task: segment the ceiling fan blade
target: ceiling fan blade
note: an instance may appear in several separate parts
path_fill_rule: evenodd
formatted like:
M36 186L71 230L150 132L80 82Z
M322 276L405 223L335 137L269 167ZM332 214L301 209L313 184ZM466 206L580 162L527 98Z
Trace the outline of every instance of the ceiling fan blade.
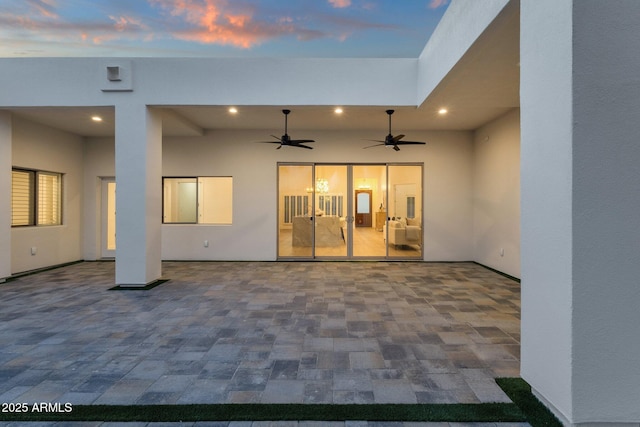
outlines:
M362 147L365 149L374 147L378 146L382 146L387 145L384 142L380 141L381 142L383 143L367 146L368 147Z
M392 148L396 151L400 151L399 145L422 145L426 144L425 142L411 141L399 141L406 136L401 134L394 136L391 133L391 117L394 112L395 111L390 109L386 111L389 121L389 133L384 140L374 140L368 139L368 141L379 142L379 144L377 144L365 147L363 148L369 148L379 146L385 146L385 148Z
M425 145L426 143L427 142L411 141L400 141L395 143L397 144L395 145Z
M289 136L287 132L288 122L288 116L291 111L287 109L283 109L282 112L284 114L285 124L285 129L283 137L278 137L274 135L269 135L275 139L274 141L256 141L262 143L274 143L280 145L275 149L280 149L284 146L299 147L307 149L313 149L313 147L302 145L304 143L310 143L316 141L309 139L304 139L292 140Z

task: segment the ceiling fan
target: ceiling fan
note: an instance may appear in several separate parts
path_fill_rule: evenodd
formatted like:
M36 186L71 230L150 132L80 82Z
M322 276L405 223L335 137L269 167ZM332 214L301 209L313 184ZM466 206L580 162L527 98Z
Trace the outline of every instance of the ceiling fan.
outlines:
M400 141L405 135L401 134L394 137L391 133L391 116L394 112L394 110L390 109L385 111L389 117L389 133L386 137L384 141L380 140L371 140L369 141L380 142L380 144L371 145L371 146L364 147L365 149L373 147L378 146L392 147L395 151L399 151L400 149L397 145L422 145L426 144L425 142L411 141Z
M280 138L274 135L270 135L277 140L273 141L258 141L261 143L272 143L279 144L278 149L282 148L282 146L287 146L303 148L308 149L312 149L314 148L303 144L304 143L316 142L314 140L308 139L302 139L294 140L288 135L287 130L287 118L291 111L287 109L283 109L282 111L285 116L285 130L284 134Z

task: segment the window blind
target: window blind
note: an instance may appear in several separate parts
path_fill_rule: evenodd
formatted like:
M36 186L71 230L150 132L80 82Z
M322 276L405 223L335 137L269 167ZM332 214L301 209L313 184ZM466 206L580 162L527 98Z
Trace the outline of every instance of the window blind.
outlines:
M34 224L33 211L32 207L33 201L32 197L33 191L34 173L30 171L22 171L12 170L12 194L11 201L12 215L11 226L25 226Z
M61 224L60 205L61 194L60 175L51 173L38 172L38 197L37 201L38 221L38 225L57 225Z

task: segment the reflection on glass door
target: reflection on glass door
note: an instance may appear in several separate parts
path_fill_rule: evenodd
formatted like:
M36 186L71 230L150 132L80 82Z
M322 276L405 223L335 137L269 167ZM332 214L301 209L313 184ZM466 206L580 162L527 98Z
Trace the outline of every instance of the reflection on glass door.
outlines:
M386 227L388 243L388 257L407 259L414 258L422 258L423 254L422 191L422 165L388 165L388 214L389 220Z
M315 256L320 257L346 257L348 253L348 235L346 227L348 218L346 217L348 200L346 200L348 180L348 167L344 165L315 165L315 236L314 240L315 248Z
M313 229L314 205L313 170L313 165L278 165L278 176L278 257L287 258L311 258L313 254Z

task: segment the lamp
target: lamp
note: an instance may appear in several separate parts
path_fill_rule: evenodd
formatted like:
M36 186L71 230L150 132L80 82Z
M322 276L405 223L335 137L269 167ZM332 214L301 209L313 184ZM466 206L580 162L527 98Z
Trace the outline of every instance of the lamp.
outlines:
M369 190L372 188L370 184L368 182L366 178L363 179L359 181L361 182L359 183L357 188L361 190Z
M329 189L329 187L328 180L320 178L316 180L316 192L319 193L328 193Z

